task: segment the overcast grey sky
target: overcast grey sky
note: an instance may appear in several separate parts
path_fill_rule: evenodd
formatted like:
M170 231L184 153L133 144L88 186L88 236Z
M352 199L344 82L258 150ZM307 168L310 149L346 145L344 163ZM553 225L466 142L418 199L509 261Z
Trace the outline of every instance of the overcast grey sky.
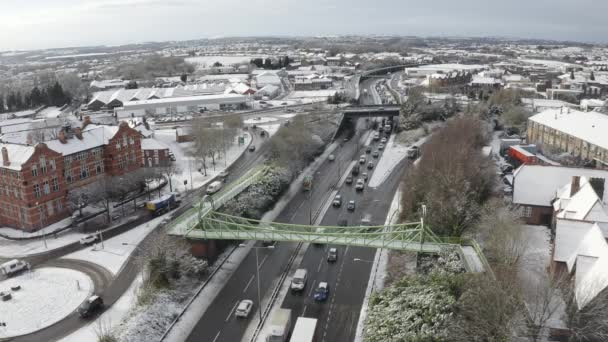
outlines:
M498 36L608 42L608 1L604 0L397 0L154 0L1 0L0 5L0 50L27 49L106 44L111 45L147 41L180 40L224 36L378 34L433 36L439 35Z

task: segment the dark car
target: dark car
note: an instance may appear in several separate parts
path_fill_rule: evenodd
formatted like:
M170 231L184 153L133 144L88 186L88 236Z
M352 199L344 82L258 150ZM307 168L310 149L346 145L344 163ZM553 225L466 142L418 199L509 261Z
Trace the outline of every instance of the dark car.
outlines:
M254 150L256 149L255 145L250 145L248 149L250 152L256 151Z
M351 172L353 176L355 176L359 174L360 170L360 168L358 164L355 164L352 169Z
M365 153L371 153L372 149L369 145L367 148L366 146Z
M352 211L354 211L356 207L355 201L354 200L350 200L352 201L349 201L347 206L347 210Z
M329 284L326 282L320 282L316 290L315 289L314 297L315 301L325 301L328 299L329 295Z
M81 317L85 318L90 316L96 312L102 309L104 305L102 298L96 295L92 295L94 296L89 297L85 302L80 305L78 309L78 313Z
M377 150L372 153L372 157L377 158L379 157L379 151Z
M371 161L367 164L367 168L369 169L373 169L374 165L375 164Z

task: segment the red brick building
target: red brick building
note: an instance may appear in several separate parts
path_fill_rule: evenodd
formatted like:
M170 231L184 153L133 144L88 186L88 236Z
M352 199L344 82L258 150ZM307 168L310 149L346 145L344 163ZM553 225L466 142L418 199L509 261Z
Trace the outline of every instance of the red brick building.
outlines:
M71 212L66 203L68 191L88 184L101 177L122 175L141 168L142 164L141 136L139 132L129 127L124 121L118 126L104 126L90 125L86 119L83 128L73 128L65 125L58 134L58 138L33 146L13 144L0 144L2 153L2 164L0 168L0 226L10 226L28 231L33 231L67 217Z
M142 159L144 167L157 167L166 166L171 164L170 151L168 147L160 142L153 138L150 138L141 140L143 161Z
M50 149L43 142L33 146L10 144L1 144L2 164L0 168L0 224L4 226L10 226L30 231L36 230L49 224L61 220L69 215L66 204L67 188L62 175L63 161L62 155Z

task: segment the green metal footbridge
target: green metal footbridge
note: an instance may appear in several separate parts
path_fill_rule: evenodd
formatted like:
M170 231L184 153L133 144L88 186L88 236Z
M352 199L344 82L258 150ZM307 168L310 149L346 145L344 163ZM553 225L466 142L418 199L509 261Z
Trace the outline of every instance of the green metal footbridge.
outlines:
M243 177L216 195L204 197L189 210L170 223L169 234L182 236L189 239L230 240L249 240L295 242L304 242L316 244L324 244L357 246L429 253L437 253L447 247L457 248L468 270L473 271L489 270L490 268L478 244L472 239L439 237L424 225L424 220L408 223L374 226L318 226L259 221L220 213L216 209L235 196L262 176L268 169L258 168L250 171Z

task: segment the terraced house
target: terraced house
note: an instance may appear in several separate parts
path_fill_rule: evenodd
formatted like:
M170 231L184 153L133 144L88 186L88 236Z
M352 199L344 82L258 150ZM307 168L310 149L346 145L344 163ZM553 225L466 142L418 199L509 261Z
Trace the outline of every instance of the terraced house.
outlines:
M567 108L560 108L558 109L549 109L533 116L528 119L527 132L528 142L554 148L562 152L566 152L585 160L595 161L596 167L600 167L605 168L608 164L608 115L597 112L583 112Z
M88 185L102 177L119 176L142 167L141 136L139 132L131 128L124 122L117 126L92 125L86 118L82 127L64 126L58 133L56 139L34 145L8 144L0 144L2 153L2 161L0 171L0 225L13 227L29 231L34 231L67 217L71 211L67 204L67 196L70 190Z

